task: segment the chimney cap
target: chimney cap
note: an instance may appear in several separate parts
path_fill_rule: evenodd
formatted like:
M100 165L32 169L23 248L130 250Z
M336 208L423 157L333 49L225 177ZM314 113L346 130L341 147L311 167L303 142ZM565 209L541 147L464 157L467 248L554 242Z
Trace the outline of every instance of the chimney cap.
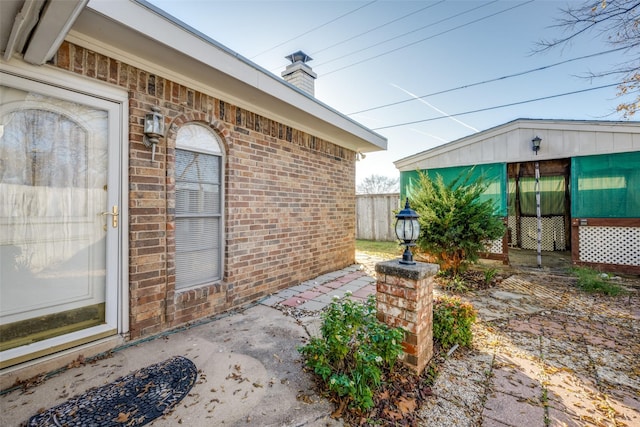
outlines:
M314 58L312 58L303 52L301 51L297 51L285 57L285 58L290 60L292 64L298 62L300 62L305 63L312 60Z

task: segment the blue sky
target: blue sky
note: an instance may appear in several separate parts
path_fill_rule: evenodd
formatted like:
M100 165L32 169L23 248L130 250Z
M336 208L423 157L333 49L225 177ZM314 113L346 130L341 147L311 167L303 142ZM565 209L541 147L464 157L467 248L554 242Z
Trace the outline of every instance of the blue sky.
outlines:
M599 33L588 33L561 48L534 54L537 41L563 34L554 25L567 1L463 1L455 0L437 1L272 1L150 0L153 4L278 76L290 61L284 57L300 49L313 58L309 64L318 75L315 85L316 98L388 138L388 151L369 154L357 164L357 182L373 174L395 177L400 176L393 161L519 118L598 120L621 120L615 109L620 101L612 87L527 103L520 102L618 83L614 78L586 79L587 74L611 70L626 59L624 51L604 54L457 90L453 89L524 72L613 49ZM461 115L457 114L484 109L488 111ZM419 100L414 98L442 92ZM515 103L520 104L502 108L495 107ZM375 108L393 103L399 104L383 108Z

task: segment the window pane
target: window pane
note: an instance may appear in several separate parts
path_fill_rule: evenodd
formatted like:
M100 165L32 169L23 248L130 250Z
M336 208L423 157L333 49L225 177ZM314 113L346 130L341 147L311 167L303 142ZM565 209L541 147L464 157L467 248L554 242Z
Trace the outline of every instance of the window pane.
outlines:
M178 132L176 143L177 148L203 153L218 155L222 155L221 142L217 136L207 127L199 124L192 123L181 127Z
M180 154L176 153L176 180L191 182L196 182L219 183L219 169L220 157L211 155L180 150Z
M215 280L220 278L220 259L219 254L220 218L178 218L176 222L176 288L182 288Z
M222 208L221 193L221 157L217 155L176 149L176 289L180 289L211 282L221 279L221 241ZM185 135L190 135L194 132L181 133L182 128L178 135L178 140L184 142ZM198 132L200 143L204 143L202 132ZM218 145L212 133L210 134L212 144ZM196 125L189 125L185 128L197 127L205 129Z
M203 184L183 182L176 182L176 216L191 215L220 215L220 189L219 185Z
M209 248L218 247L217 241L219 240L219 218L178 218L176 221L176 228L180 231L176 233L176 249L180 252L186 252L198 250L205 248Z

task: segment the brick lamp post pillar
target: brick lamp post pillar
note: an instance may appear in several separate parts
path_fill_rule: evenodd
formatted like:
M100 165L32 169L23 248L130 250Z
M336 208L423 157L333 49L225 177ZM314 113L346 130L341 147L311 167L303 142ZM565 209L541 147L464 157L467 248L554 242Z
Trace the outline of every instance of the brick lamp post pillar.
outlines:
M405 331L405 337L402 344L404 351L403 362L420 375L433 356L433 280L439 269L437 265L417 262L413 264L401 263L401 259L376 263L377 289L376 297L377 319L392 327L402 327Z

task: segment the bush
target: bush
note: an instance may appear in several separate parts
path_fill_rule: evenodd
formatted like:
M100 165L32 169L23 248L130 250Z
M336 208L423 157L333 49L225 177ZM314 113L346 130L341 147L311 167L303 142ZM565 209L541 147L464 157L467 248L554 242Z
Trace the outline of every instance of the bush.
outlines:
M584 291L592 293L600 293L611 296L615 296L621 294L624 290L617 284L610 282L610 276L605 273L601 273L591 268L585 267L576 267L572 269L572 274L578 278L578 286Z
M457 344L461 346L470 346L472 341L472 332L471 327L476 318L476 311L471 303L463 302L457 297L441 296L433 300L433 337L441 346L445 350L450 348Z
M313 337L308 344L298 349L305 357L305 362L322 380L330 392L348 401L349 407L364 410L372 408L374 392L381 383L383 368L392 369L402 351L401 343L404 337L404 331L399 328L392 328L378 321L376 317L375 297L370 295L365 304L349 300L347 294L343 300L335 299L322 316L321 337Z
M488 185L483 179L471 180L473 169L465 175L461 174L449 184L445 184L440 174L433 180L424 172L419 171L419 181L410 193L411 205L420 216L420 235L416 243L419 250L435 257L442 270L449 272L455 277L470 263L476 262L481 252L486 250L486 243L503 236L505 230L503 222L495 213L495 204L493 200L480 201Z

